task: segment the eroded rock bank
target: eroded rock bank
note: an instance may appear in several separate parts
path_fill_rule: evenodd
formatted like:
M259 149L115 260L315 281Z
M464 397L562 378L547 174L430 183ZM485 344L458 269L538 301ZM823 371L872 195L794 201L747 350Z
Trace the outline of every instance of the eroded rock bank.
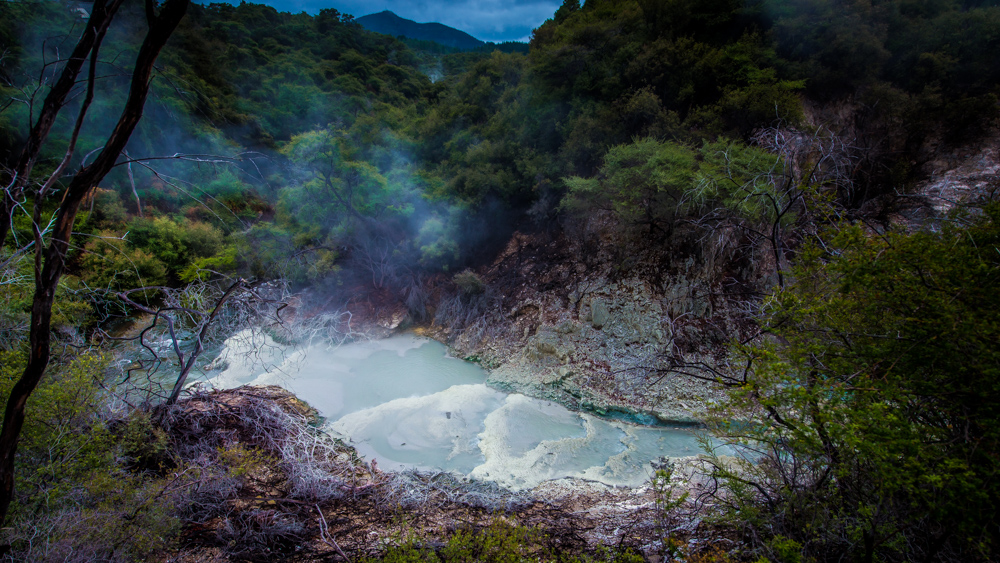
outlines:
M466 295L460 286L455 296L439 305L432 334L452 345L460 354L490 369L489 383L503 389L559 401L573 407L650 422L652 417L667 422L692 423L701 420L709 406L719 399L723 389L713 381L717 370L725 371L729 343L752 332L751 303L776 282L764 251L744 244L730 232L721 232L699 239L679 235L660 243L648 233L626 230L606 217L596 217L577 227L558 233L516 233L494 263L475 272L485 284L480 294Z

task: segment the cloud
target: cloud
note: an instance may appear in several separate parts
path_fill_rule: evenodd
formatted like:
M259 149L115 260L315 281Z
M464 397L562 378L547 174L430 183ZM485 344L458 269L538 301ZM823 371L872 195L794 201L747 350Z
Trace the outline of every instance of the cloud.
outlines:
M422 23L438 22L463 31L481 40L498 42L516 40L528 40L531 31L553 15L561 2L556 0L384 0L373 2L369 0L263 0L265 4L271 5L280 11L316 13L321 9L330 8L358 17L372 13L389 10L404 18Z

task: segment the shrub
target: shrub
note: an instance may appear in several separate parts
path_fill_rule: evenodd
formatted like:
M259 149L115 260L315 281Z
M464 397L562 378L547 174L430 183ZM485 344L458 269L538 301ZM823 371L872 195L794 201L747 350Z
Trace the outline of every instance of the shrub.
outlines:
M386 551L380 559L365 559L370 563L377 561L396 563L512 563L544 562L577 563L592 562L640 563L645 560L642 556L628 550L599 549L595 555L568 556L553 549L551 540L538 528L522 526L500 518L495 518L483 529L464 528L451 535L444 546L434 550L414 539Z
M167 280L167 266L159 259L151 253L132 247L115 232L103 231L98 238L91 239L86 245L79 262L80 276L90 287L114 290L121 290L147 286L164 285Z
M125 222L128 216L127 212L119 194L116 191L97 188L94 195L94 201L92 218L99 224L109 227L113 227Z
M171 504L162 494L170 483L152 474L129 469L161 455L166 443L164 433L155 430L148 417L136 412L125 418L115 418L105 407L105 397L99 384L109 361L100 355L84 354L52 367L28 401L24 428L18 448L15 501L0 539L11 547L14 560L51 561L128 561L145 558L169 545L179 528ZM0 400L5 402L11 386L24 366L25 358L21 351L0 352Z
M129 223L129 242L132 247L146 251L154 256L168 267L171 274L175 275L194 260L214 255L221 250L223 242L223 234L216 228L206 223L184 219L179 222L165 217L150 219L136 219Z
M868 236L860 227L847 227L822 245L806 246L800 254L794 282L764 303L763 332L771 336L741 349L741 364L753 367L735 384L718 422L718 434L755 452L738 464L716 461L716 476L728 484L727 494L719 500L761 554L782 560L995 560L998 552L996 504L1000 498L995 451L1000 450L1000 349L1000 297L995 286L1000 274L1000 207L993 203L978 218L954 217L935 231ZM763 422L751 424L731 423L749 416Z
M468 297L479 295L484 293L486 289L486 285L481 278L481 277L472 271L467 269L453 277L453 280L463 296Z

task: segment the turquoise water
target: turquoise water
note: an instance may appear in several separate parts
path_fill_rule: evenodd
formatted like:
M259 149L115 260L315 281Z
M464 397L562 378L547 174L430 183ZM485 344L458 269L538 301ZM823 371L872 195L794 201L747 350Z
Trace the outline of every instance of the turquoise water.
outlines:
M485 385L486 373L477 365L448 356L445 345L409 334L376 341L354 343L330 349L319 346L291 350L270 342L240 342L239 335L226 344L227 368L208 381L216 386L227 388L247 384L280 384L313 406L326 418L326 430L350 442L367 459L376 459L382 469L420 468L454 471L514 488L532 487L545 480L567 477L588 478L613 485L639 486L650 477L649 462L662 456L677 457L697 455L702 452L693 430L643 426L569 410L558 403L497 391Z

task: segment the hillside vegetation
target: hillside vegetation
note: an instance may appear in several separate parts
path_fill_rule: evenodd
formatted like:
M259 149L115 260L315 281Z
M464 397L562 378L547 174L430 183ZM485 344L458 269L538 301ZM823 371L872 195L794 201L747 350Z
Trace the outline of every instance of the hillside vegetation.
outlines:
M336 9L290 15L256 3L191 5L160 56L142 118L116 165L80 206L52 310L52 359L44 381L31 398L16 461L16 496L2 536L14 558L61 559L76 551L103 560L144 559L194 537L196 494L166 494L183 475L220 470L235 482L274 455L273 446L222 444L208 456L226 463L211 470L176 447L177 410L162 410L178 372L186 375L203 350L242 326L273 323L289 310L315 333L350 338L333 311L373 325L381 310L406 310L410 322L458 334L498 311L514 319L525 281L497 275L491 264L523 263L515 233L537 237L534 260L581 248L581 272L599 260L610 276L683 277L681 261L704 264L712 244L726 247L726 277L708 284L740 328L719 338L709 316L685 313L691 349L712 347L716 360L709 367L676 349L660 355L655 368L698 377L724 394L707 419L717 436L755 452L741 462L710 458L715 483L701 545L656 539L663 554L692 560L863 561L989 561L998 558L1000 378L998 367L1000 252L995 178L944 216L914 203L946 154L992 140L1000 107L1000 8L994 1L958 0L568 0L533 34L527 54L512 46L467 51L372 33ZM0 236L0 396L8 397L25 365L42 250L72 174L103 147L129 93L129 72L147 23L140 3L123 3L92 67L96 81L91 102L81 78L26 180L13 173L32 126L86 20L64 2L0 2L0 162L6 224ZM583 293L567 289L574 278L539 273L536 286L579 316ZM239 561L294 552L296 532L229 553ZM275 514L272 528L247 520L228 539L290 524ZM144 346L156 336L173 339L176 356ZM429 557L417 541L392 557ZM72 135L76 111L90 102L78 139ZM501 529L505 542L525 531ZM521 561L537 552L511 549ZM82 533L74 518L95 523ZM274 338L292 336L269 324Z

